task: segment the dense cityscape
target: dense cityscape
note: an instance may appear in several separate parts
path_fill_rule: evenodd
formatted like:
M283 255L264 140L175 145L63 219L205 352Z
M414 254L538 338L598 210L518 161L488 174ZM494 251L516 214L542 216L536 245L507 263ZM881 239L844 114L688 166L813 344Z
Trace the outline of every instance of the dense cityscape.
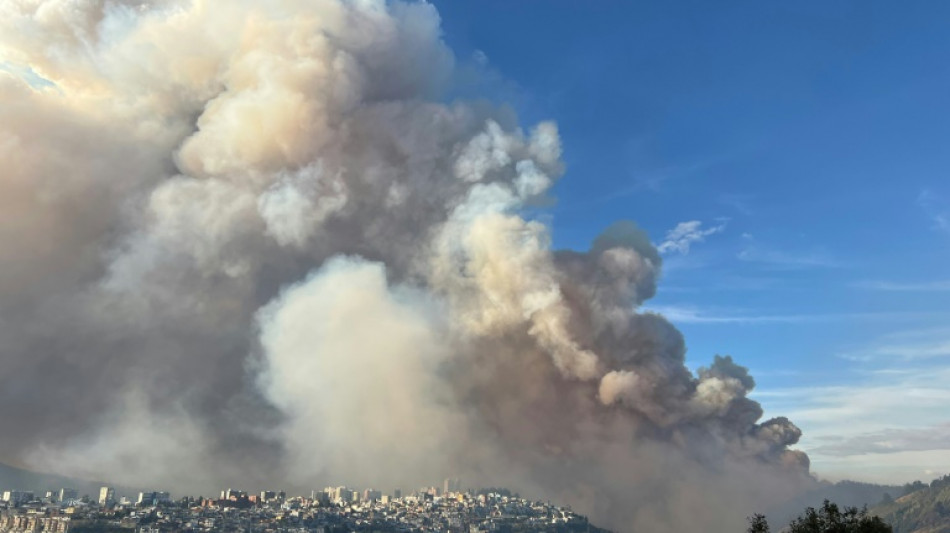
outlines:
M268 533L299 532L323 533L352 531L385 532L505 532L531 531L558 532L603 531L589 524L587 518L572 512L569 508L525 499L504 489L462 490L458 479L446 479L442 487L425 487L404 496L399 489L388 495L373 489L356 490L342 486L313 491L308 496L290 496L281 491L265 491L255 494L228 488L215 497L184 497L173 500L168 491L139 492L136 497L118 496L115 487L102 486L97 497L80 496L75 489L49 490L42 494L21 490L4 490L0 504L0 533L65 533L134 531L138 533L235 531Z

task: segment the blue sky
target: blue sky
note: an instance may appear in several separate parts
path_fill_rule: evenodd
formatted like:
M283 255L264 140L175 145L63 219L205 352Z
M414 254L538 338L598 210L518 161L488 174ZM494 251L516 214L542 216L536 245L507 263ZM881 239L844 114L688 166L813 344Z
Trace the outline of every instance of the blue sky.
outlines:
M635 219L665 251L665 273L658 295L647 307L665 313L686 334L692 368L709 362L714 354L730 354L753 371L767 416L787 415L806 432L800 446L812 456L813 468L821 476L897 482L934 477L950 470L950 92L950 2L668 2L480 0L475 2L437 1L447 41L463 66L488 74L476 91L515 107L525 125L549 118L558 122L565 148L566 176L556 188L557 204L539 216L550 217L556 246L583 249L604 228L617 219Z

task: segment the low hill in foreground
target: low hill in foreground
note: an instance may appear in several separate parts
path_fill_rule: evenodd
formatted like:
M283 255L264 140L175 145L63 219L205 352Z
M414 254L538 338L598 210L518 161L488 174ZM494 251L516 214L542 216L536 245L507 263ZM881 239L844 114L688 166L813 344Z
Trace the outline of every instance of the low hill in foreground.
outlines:
M932 482L929 486L922 484L916 485L917 489L894 500L881 502L868 510L870 514L878 515L894 528L894 533L950 533L950 475Z

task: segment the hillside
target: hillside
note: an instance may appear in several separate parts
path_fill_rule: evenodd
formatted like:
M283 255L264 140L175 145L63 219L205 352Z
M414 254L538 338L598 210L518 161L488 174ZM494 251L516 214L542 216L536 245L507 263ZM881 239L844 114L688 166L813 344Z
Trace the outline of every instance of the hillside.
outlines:
M950 476L946 476L933 482L890 502L884 502L869 509L870 513L878 515L894 527L894 533L950 533Z
M845 480L834 483L826 481L820 481L810 490L802 492L795 497L767 511L769 522L775 524L786 524L801 514L802 510L808 507L819 508L824 500L829 500L843 507L859 507L870 506L882 501L886 494L902 494L903 487L896 485L882 485Z

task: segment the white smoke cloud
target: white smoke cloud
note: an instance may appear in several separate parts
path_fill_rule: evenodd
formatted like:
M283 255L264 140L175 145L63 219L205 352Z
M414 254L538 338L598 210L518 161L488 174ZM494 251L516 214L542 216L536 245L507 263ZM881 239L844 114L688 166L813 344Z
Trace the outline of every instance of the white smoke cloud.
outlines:
M351 258L337 258L327 263L319 272L288 290L259 313L266 364L260 378L266 395L288 418L284 436L296 481L303 485L318 479L374 486L394 487L436 479L454 466L441 461L459 440L465 440L465 427L446 383L438 377L438 369L452 353L438 307L424 294L409 287L388 287L384 265Z
M695 222L680 224L657 249L633 223L608 228L586 252L552 250L549 227L523 216L524 208L540 204L563 171L557 127L547 121L524 131L510 111L482 102L443 102L441 94L453 74L453 56L441 40L439 15L429 3L336 0L107 2L56 1L39 4L0 0L0 52L15 68L0 72L0 150L7 165L0 177L0 344L5 363L0 379L0 418L19 430L0 434L0 454L71 473L191 491L214 490L214 484L319 486L328 483L409 485L454 474L484 485L508 484L536 497L556 497L612 527L658 531L740 528L745 516L809 483L806 457L789 449L801 432L785 418L760 422L761 408L746 396L755 382L727 356L694 376L684 365L686 346L681 334L661 316L635 310L655 293L663 252L681 251L714 232ZM55 86L38 86L13 73L28 68ZM686 504L700 512L675 513Z
M329 217L343 208L347 201L345 185L339 176L327 177L319 166L308 166L285 177L273 185L258 198L258 209L267 227L266 233L283 246L292 245L303 249L312 235Z

